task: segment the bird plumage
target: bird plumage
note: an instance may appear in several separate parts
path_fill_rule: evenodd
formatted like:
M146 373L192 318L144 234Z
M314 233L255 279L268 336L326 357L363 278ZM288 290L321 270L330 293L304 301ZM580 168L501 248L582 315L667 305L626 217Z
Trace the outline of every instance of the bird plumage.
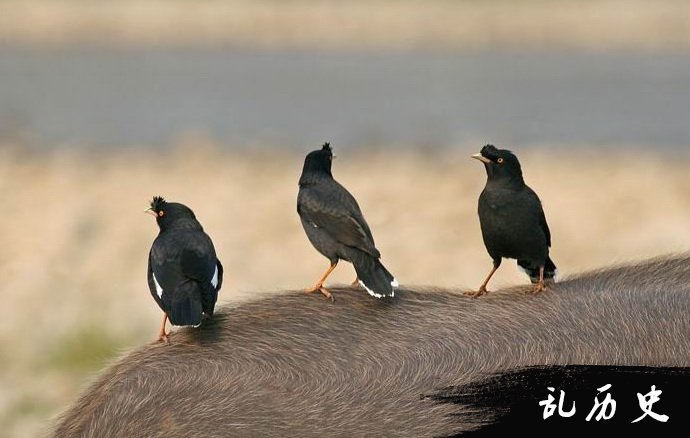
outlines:
M151 294L160 307L167 315L173 325L184 326L198 326L202 321L203 316L212 317L223 278L223 266L217 258L213 244L210 238L205 232L192 211L182 204L165 202L162 198L154 198L150 209L156 216L160 231L153 243L149 254L147 278Z
M532 282L536 283L540 282L540 268L544 270L542 280L555 277L556 267L548 255L551 244L551 235L539 196L524 182L520 164L516 156L511 151L498 149L491 145L483 146L481 153L473 156L484 163L487 175L486 185L479 198L478 211L483 239L487 250L494 262L494 269L500 266L502 258L513 258L528 274ZM486 281L480 290L485 290Z
M356 200L349 192L332 177L331 168L333 156L330 146L327 142L322 149L314 151L307 155L299 183L299 191L297 201L297 211L309 240L318 251L330 260L332 267L341 259L353 263L360 282L370 294L377 297L392 296L397 283L394 278L379 260L381 255L375 244L370 228L366 221Z

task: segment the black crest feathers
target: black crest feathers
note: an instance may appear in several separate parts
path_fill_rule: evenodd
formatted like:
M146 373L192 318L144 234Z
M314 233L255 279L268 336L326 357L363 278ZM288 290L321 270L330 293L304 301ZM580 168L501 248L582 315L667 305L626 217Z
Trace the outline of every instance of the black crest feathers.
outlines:
M498 158L499 154L498 155L498 150L495 146L491 144L486 144L480 151L481 155L494 161Z
M325 142L322 147L322 150L332 151L330 144L330 142Z
M161 210L166 204L166 200L163 197L159 196L154 196L150 204L151 209L157 212Z

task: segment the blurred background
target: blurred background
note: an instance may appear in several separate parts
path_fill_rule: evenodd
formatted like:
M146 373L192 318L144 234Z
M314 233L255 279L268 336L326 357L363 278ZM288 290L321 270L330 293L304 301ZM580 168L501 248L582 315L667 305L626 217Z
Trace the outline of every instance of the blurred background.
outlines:
M520 156L527 181L541 196L553 235L552 254L562 278L591 268L690 249L690 2L686 0L475 0L375 1L65 0L0 1L0 243L0 429L7 438L44 434L52 418L72 402L105 364L124 351L155 339L160 317L145 280L147 253L158 229L152 219L142 213L151 197L159 194L191 206L214 241L227 275L219 302L233 304L281 290L309 287L329 264L308 244L294 208L303 155L329 140L335 149L334 176L358 198L388 267L403 284L477 288L491 266L479 230L475 204L486 179L482 165L468 157L487 142L511 149ZM529 281L508 261L494 277L493 288ZM344 262L330 278L333 283L351 282L355 271Z

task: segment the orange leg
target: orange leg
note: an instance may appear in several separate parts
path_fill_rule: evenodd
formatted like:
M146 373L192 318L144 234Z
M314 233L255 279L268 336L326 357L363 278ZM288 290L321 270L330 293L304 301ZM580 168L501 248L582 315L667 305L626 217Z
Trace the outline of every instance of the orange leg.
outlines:
M162 322L158 337L158 342L168 342L168 335L166 332L166 324L168 317L166 313L164 311L164 316Z
M353 287L359 286L359 280L358 275L353 282L351 284L352 288Z
M488 293L488 291L486 288L491 278L494 274L498 268L498 266L494 265L492 269L480 287L478 291L474 292L465 292L464 294L471 297L475 297L475 298Z
M336 263L331 264L328 269L325 273L313 287L305 290L308 293L312 293L318 290L327 298L331 299L331 301L334 301L332 294L324 287L323 288L323 283L335 268L337 265L337 261Z
M546 288L544 282L544 268L542 265L539 270L539 280L538 282L532 291L534 294L542 292L546 290Z

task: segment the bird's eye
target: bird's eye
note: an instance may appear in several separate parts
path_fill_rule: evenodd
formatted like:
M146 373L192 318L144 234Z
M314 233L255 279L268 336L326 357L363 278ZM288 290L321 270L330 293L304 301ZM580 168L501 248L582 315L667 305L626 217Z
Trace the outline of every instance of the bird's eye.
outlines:
M164 215L164 211L161 211L158 213L159 217L165 216Z
M499 164L503 163L504 161L504 159L502 158L498 158L497 161Z

